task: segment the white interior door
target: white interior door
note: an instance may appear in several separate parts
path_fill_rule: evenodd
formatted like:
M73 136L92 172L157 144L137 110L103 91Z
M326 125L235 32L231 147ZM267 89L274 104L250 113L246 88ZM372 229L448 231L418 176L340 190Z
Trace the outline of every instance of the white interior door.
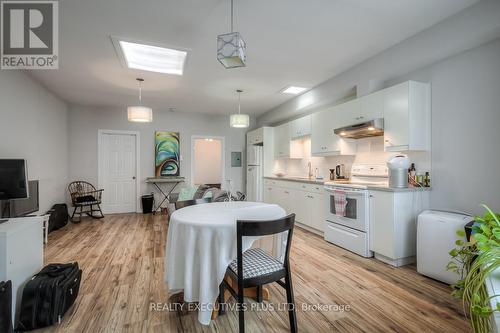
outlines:
M137 142L137 136L132 134L124 134L102 133L101 139L100 186L104 189L102 201L103 201L102 208L105 213L127 213L136 211L136 200L137 196L136 189Z

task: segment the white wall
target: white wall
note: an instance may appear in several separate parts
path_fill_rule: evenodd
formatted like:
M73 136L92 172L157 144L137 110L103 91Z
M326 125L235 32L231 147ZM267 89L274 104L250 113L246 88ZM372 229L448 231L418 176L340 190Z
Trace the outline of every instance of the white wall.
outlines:
M180 152L182 157L180 170L181 176L186 177L186 184L191 182L191 135L220 136L225 137L225 143L226 179L233 179L233 189L241 191L244 187L245 175L243 167L234 168L230 167L230 152L235 151L245 152L245 129L234 129L229 127L229 117L201 114L153 110L153 123L144 124L127 122L126 110L121 108L98 108L78 106L71 106L69 114L70 148L70 179L77 179L86 180L96 184L98 179L97 146L98 129L140 131L140 171L141 193L149 193L153 191L152 187L144 183L145 179L154 175L154 132L157 130L176 131L180 132Z
M194 165L193 176L195 184L223 184L222 173L222 140L218 139L194 139Z
M36 179L40 181L39 187L40 195L40 212L46 212L54 203L62 203L68 200L66 189L68 182L68 142L67 107L68 106L22 72L14 70L8 71L0 71L0 158L23 158L28 160L28 175L30 179Z

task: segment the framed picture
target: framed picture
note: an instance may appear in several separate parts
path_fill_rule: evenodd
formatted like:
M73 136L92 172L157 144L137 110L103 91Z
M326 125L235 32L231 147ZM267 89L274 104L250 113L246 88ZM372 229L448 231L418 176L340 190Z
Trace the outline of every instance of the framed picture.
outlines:
M161 131L155 131L155 177L176 176L180 176L180 139L179 132Z

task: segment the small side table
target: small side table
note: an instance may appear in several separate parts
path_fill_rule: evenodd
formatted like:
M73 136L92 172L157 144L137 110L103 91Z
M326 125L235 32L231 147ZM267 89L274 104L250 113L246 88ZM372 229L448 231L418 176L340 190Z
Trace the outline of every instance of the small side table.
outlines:
M48 232L49 224L50 214L47 214L42 216L42 220L43 236L43 243L46 244L48 243Z
M176 187L180 183L184 182L185 178L183 177L149 177L146 179L146 183L149 183L155 186L158 191L163 197L160 203L155 207L153 207L153 214L155 214L161 207L163 203L169 203L169 197L172 192ZM159 185L164 183L169 183L174 185L166 193Z

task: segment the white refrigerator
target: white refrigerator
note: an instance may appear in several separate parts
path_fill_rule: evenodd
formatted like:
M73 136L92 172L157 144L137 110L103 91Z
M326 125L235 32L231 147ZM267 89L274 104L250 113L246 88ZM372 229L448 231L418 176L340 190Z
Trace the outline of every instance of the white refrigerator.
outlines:
M262 151L262 146L254 146L252 145L247 147L247 174L246 197L247 201L259 202L263 202L263 178Z

